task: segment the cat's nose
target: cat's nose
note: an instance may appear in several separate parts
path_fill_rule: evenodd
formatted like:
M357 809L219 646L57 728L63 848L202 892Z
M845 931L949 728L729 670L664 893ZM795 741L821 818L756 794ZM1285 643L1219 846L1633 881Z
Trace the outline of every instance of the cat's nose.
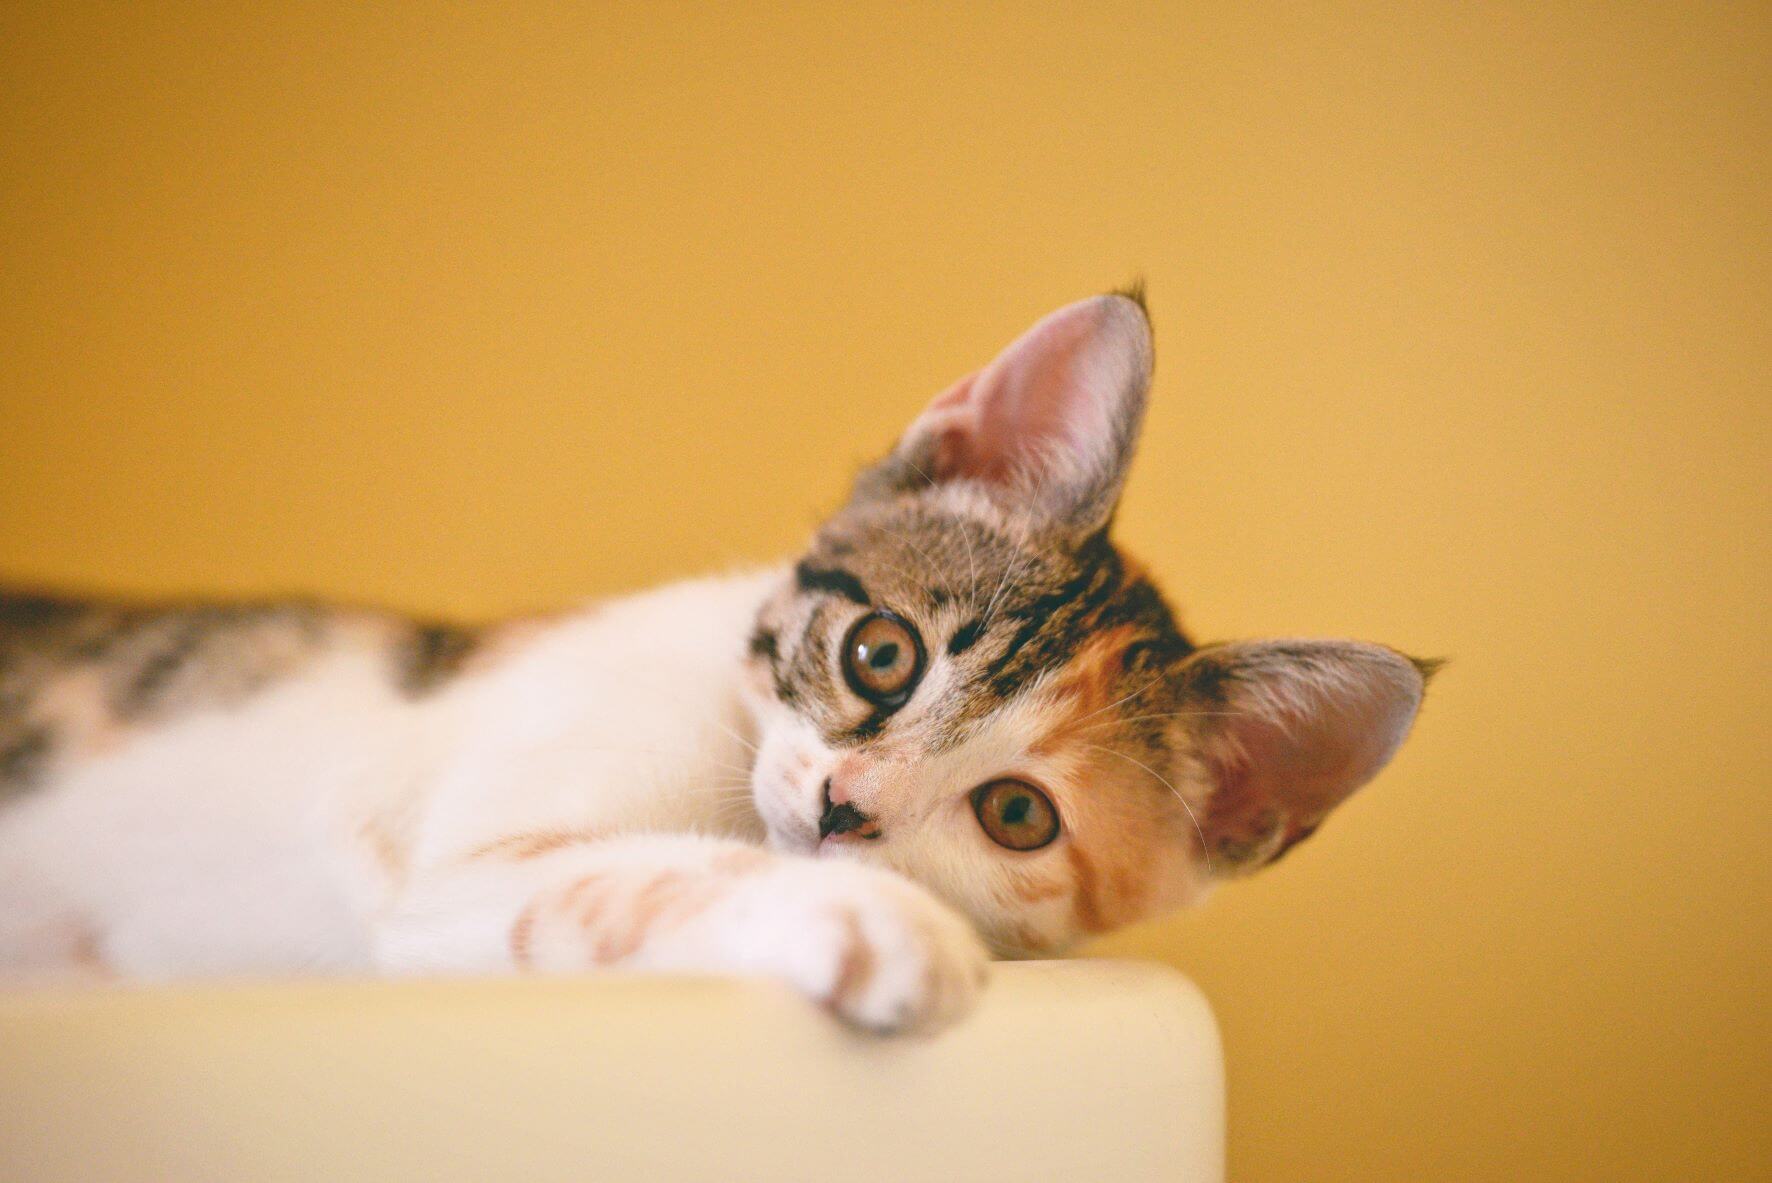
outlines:
M855 806L842 788L834 785L832 778L826 777L823 787L822 814L819 823L820 840L852 834L859 838L872 840L880 837L880 829L875 819Z

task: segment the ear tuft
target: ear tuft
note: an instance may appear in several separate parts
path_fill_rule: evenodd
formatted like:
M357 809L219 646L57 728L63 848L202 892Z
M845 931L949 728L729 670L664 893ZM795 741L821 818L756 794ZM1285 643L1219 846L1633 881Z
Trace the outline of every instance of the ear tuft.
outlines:
M1129 284L1112 290L1109 295L1119 296L1136 304L1148 321L1150 314L1146 294L1146 281L1144 275L1138 275Z
M1450 658L1420 658L1409 656L1406 658L1413 664L1423 680L1424 687L1431 684L1434 677L1449 664Z

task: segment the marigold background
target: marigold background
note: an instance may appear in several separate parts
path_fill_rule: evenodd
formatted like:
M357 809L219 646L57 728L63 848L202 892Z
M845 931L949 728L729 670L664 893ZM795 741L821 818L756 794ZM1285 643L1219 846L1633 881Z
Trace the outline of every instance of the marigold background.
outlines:
M97 6L17 2L0 15L0 570L13 578L144 592L256 593L300 589L472 617L542 606L788 552L924 401L1052 306L1145 274L1160 335L1156 399L1120 527L1205 637L1346 633L1454 658L1397 764L1286 863L1192 916L1118 936L1105 949L1173 961L1206 987L1227 1035L1236 1180L1747 1179L1772 1160L1768 678L1772 10L1762 5L943 5Z

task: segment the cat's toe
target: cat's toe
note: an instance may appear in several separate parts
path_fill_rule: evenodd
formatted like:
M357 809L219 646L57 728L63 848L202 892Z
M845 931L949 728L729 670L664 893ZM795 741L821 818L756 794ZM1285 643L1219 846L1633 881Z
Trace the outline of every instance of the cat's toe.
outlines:
M852 908L846 914L836 973L824 1002L841 1019L862 1029L884 1034L937 1032L971 1011L985 983L988 954L969 924L951 910L921 895L907 900L871 901Z

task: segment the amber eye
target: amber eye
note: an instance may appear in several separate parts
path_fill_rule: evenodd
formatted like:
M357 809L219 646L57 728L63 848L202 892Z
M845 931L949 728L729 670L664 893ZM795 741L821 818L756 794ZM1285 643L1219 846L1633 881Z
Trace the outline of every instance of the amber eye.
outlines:
M972 802L974 811L985 833L1000 846L1019 851L1033 850L1047 845L1057 837L1060 827L1057 812L1051 801L1042 791L1023 781L1005 779L988 783L972 791Z
M863 698L877 706L896 707L908 699L923 669L924 651L919 636L910 625L892 613L878 610L862 618L849 630L843 646L843 673L850 688Z

